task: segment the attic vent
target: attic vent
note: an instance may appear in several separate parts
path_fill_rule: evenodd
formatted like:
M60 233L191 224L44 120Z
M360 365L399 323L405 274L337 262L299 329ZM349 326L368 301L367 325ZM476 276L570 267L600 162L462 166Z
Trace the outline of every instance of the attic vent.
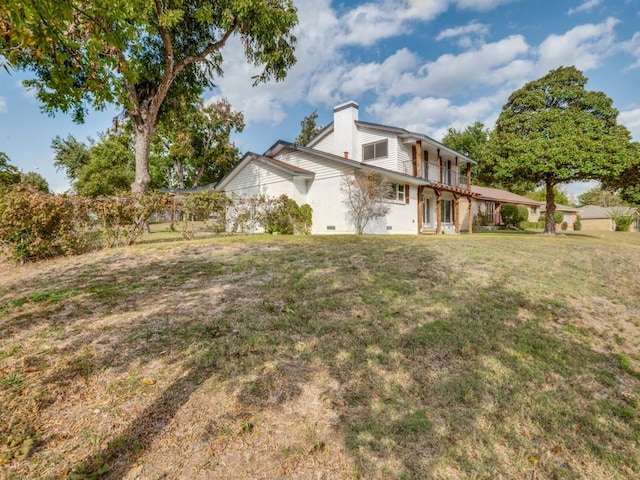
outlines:
M387 226L386 229L388 230L392 230L392 226Z
M336 229L337 228L333 225L328 225L327 228L327 230L331 230L335 231Z

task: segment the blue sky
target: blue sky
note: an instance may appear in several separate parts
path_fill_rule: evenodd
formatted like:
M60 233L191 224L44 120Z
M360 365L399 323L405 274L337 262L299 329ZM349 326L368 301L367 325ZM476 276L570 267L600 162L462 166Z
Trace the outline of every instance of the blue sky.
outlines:
M250 78L257 70L244 62L239 42L235 38L224 48L225 76L217 81L218 88L206 98L227 97L236 110L244 111L247 128L234 139L242 151L263 152L278 139L293 140L299 132L301 119L316 109L320 126L331 122L333 106L352 99L360 104L360 119L407 128L440 139L449 127L461 129L478 120L491 128L511 91L561 65L575 65L590 78L586 88L606 92L620 112L619 122L629 127L635 140L640 140L640 0L396 0L366 1L296 0L299 13L297 61L285 81L252 87ZM83 142L109 127L118 110L91 113L84 125L76 125L64 113L51 117L41 113L36 98L20 84L29 74L0 72L0 150L8 154L12 163L25 171L37 171L46 177L53 190L60 192L68 188L67 178L53 166L52 138L71 134ZM586 187L575 185L568 190L578 193Z

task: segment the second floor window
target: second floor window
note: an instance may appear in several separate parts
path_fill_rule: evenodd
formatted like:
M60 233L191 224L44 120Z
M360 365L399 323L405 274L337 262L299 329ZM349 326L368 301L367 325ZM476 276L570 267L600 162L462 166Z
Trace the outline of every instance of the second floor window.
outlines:
M363 146L363 160L369 160L379 158L388 157L388 140L386 139L384 140L364 145Z

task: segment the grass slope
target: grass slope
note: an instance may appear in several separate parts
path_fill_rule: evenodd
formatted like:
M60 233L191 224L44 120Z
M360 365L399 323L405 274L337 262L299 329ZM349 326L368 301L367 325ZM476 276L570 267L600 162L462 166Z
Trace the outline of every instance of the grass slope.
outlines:
M203 478L396 478L558 478L623 479L640 477L640 318L638 314L640 237L636 234L607 235L604 239L581 234L552 238L530 235L483 234L470 236L412 237L231 237L190 242L156 243L19 267L4 264L0 296L0 478Z

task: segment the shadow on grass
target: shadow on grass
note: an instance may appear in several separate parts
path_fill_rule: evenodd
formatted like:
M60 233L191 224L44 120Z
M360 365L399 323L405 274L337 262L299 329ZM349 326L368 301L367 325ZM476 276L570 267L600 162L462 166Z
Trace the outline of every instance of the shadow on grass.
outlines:
M127 316L127 322L101 330L92 321L80 322L57 353L71 360L46 378L46 382L62 387L80 378L89 379L106 366L124 371L136 365L158 361L184 361L185 374L174 380L114 438L71 468L79 475L117 479L125 476L155 440L162 436L180 409L206 381L235 385L237 404L257 409L277 407L297 398L308 373L324 367L339 384L332 402L340 419L339 429L364 478L499 477L584 477L584 465L612 471L640 473L635 446L640 435L637 409L620 394L618 383L636 381L619 367L616 357L601 353L556 329L558 317L572 318L578 313L567 307L558 314L557 304L517 291L499 277L486 285L477 285L464 269L452 267L425 242L351 237L281 244L276 241L244 249L242 255L222 259L203 246L200 253L133 266L122 265L114 282L108 260L69 280L58 291L82 290L83 294L51 303L52 310L62 305ZM98 336L106 338L102 348L82 358L82 347L93 343ZM11 329L26 328L25 319L14 320ZM296 344L313 343L313 349L296 349Z
M334 375L351 391L343 417L343 428L348 447L360 461L367 478L423 478L464 477L495 478L502 476L585 477L583 461L600 469L600 473L618 470L640 472L638 457L633 450L640 432L636 409L616 388L619 377L624 377L614 357L596 352L587 346L567 338L562 338L545 324L553 319L553 306L540 301L533 304L504 285L495 284L454 296L449 313L434 315L425 323L398 337L392 337L381 330L355 342L347 338L335 348L348 348L366 373L354 376L351 369L334 368ZM402 372L412 380L408 381L397 374ZM603 423L603 416L617 421ZM534 319L522 318L523 310ZM573 315L572 310L564 310L563 315Z

